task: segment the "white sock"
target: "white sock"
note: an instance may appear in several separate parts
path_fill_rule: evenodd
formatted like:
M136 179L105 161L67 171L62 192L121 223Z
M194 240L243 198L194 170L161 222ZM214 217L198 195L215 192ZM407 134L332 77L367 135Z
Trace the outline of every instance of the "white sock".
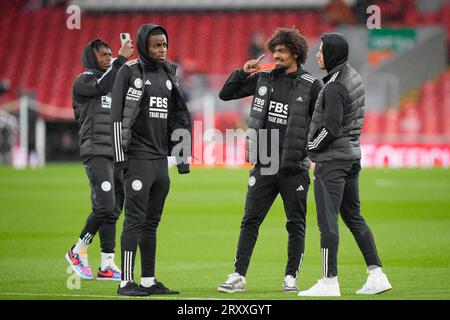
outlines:
M101 269L104 270L107 266L111 266L114 262L115 253L105 253L101 252Z
M369 274L375 274L382 273L382 271L381 267L377 267L372 269L369 267Z
M127 281L121 281L120 286L122 288L129 282Z
M79 239L72 251L72 252L77 254L81 251L83 251L87 249L88 248L88 244L84 243L81 239Z
M324 282L328 285L334 285L338 283L338 279L336 275L335 277L330 278L326 277L323 278Z
M150 287L155 284L155 277L142 277L141 280L141 285L145 287Z

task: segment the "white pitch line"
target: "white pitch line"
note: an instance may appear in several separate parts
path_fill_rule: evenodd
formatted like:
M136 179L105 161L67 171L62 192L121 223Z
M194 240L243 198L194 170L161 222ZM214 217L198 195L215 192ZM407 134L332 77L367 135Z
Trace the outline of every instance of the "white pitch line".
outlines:
M113 295L100 295L78 294L69 294L47 293L12 293L8 292L4 293L0 292L0 296L16 296L57 297L71 297L75 298L79 297L94 298L122 299L132 299L136 298L140 299L163 300L216 300L220 301L235 300L262 300L252 298L244 297L240 299L234 299L226 297L222 298L200 297L179 297L156 295L141 297L132 297ZM442 293L446 293L450 294L450 290L394 290L395 292L405 294L419 294ZM269 300L283 300L285 299L271 299ZM345 290L346 288L340 288Z
M157 299L174 300L241 300L239 299L231 299L227 298L225 299L216 298L190 297L173 297L154 295L142 297L132 297L113 295L100 295L78 294L68 294L46 293L10 293L8 292L4 293L0 292L0 296L37 296L60 297L80 297L101 298L105 298L126 299L133 298L148 299L152 299L159 300ZM248 300L253 300L251 299L245 299Z

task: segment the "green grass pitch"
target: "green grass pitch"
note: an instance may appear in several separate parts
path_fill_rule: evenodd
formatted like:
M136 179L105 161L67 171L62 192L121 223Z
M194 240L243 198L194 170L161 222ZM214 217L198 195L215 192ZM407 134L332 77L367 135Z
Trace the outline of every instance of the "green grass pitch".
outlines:
M285 229L285 217L280 197L276 201L263 224L247 276L247 291L231 295L218 292L216 288L233 270L233 262L243 210L248 174L246 169L193 169L190 175L179 176L175 170L171 170L171 186L158 236L157 259L157 277L169 287L181 291L179 296L146 298L158 299L302 299L296 295L283 293L281 287L287 252L287 233ZM366 281L366 271L364 261L348 229L340 222L339 279L343 299L450 299L450 169L363 169L360 182L361 188L362 212L373 232L385 271L394 289L378 296L362 297L353 293ZM117 282L81 281L79 289L69 289L67 283L74 279L67 272L68 265L64 258L65 253L76 240L90 210L90 197L88 183L82 164L49 165L43 169L18 171L0 166L0 299L116 299ZM314 284L321 275L322 270L320 257L318 228L312 187L309 194L305 259L299 280L299 287L302 291ZM100 261L99 241L97 236L89 249L90 264L95 271ZM117 252L123 221L123 213L117 230ZM140 278L139 257L135 272L136 280Z

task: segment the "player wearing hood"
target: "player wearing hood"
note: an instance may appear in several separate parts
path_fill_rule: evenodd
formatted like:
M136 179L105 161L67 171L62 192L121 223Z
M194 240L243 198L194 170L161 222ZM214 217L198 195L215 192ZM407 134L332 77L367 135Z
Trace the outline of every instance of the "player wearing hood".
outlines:
M175 74L176 66L166 61L168 46L168 35L163 27L152 24L145 24L138 30L137 37L138 59L128 62L119 70L113 90L112 109L111 114L114 149L114 158L116 167L124 170L125 198L125 219L121 240L122 262L122 280L118 290L118 295L131 296L143 296L153 294L177 294L178 292L170 290L155 278L155 262L157 230L170 184L167 156L171 155L174 144L171 138L173 132L179 128L191 133L191 124L189 112L180 92ZM134 265L138 245L141 258L141 285L134 282ZM190 142L189 147L178 161L178 170L181 174L190 172L186 157L190 155Z
M316 163L314 174L314 190L320 236L323 271L323 278L308 290L300 292L298 296L340 296L340 291L337 275L337 258L339 237L338 232L338 212L352 233L362 253L368 268L369 275L367 281L357 294L375 294L383 292L392 288L386 276L382 271L380 261L371 230L360 213L359 186L359 177L361 156L360 143L359 139L363 123L364 111L364 89L361 77L348 63L348 44L342 35L333 33L322 35L322 42L316 57L321 69L326 69L328 73L323 80L325 84L318 97L310 126L308 141L308 154L312 161Z
M87 249L98 230L100 236L101 254L101 265L97 274L97 280L120 280L121 272L114 262L116 226L116 222L122 210L124 195L121 173L113 168L113 154L109 127L110 123L111 92L118 69L133 55L134 48L129 41L120 48L118 57L113 60L111 50L108 44L99 39L95 39L87 44L82 53L82 63L87 70L77 77L73 85L72 95L74 115L80 127L79 132L80 155L90 182L92 211L87 220L77 243L66 253L66 259L78 275L84 279L93 279L93 274L88 262Z

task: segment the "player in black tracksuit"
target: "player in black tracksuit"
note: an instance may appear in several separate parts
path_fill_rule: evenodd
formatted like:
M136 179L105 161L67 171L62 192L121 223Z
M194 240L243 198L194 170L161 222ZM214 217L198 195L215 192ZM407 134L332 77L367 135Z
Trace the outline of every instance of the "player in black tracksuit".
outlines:
M171 136L176 129L183 129L190 133L191 127L189 112L180 92L175 76L176 66L166 61L168 42L167 32L161 27L153 24L145 24L138 30L137 37L138 59L127 63L119 70L113 90L111 119L113 124L111 130L114 140L115 164L117 168L124 169L125 197L126 195L124 227L121 240L122 262L122 281L118 291L118 295L138 296L152 294L173 294L178 292L170 290L155 279L156 234L163 210L165 200L168 193L170 184L167 159L173 147ZM134 281L133 269L138 245L140 250L141 260L141 284L137 285ZM189 173L189 165L185 159L190 154L190 149L183 154L184 160L178 164L179 173Z
M260 226L278 194L282 197L287 219L286 228L288 232L288 258L283 285L284 291L297 291L296 282L303 258L305 234L306 200L310 182L309 173L309 162L306 157L306 144L308 125L318 93L322 86L321 81L315 79L299 66L305 62L308 48L306 41L295 29L279 29L269 41L268 45L274 56L276 68L267 72L253 73L259 70L259 60L250 60L245 64L243 69L233 72L220 92L220 98L224 100L232 100L254 95L248 128L260 131L267 129L267 140L259 140L259 148L266 144L269 151L274 145L278 148L280 169L271 174L264 174L264 169L268 168L258 156L255 167L251 170L245 204L245 213L242 222L235 262L235 271L217 290L225 292L233 292L245 290L245 278ZM270 134L276 130L280 138L273 141ZM250 163L253 155L249 154Z
M76 244L66 255L66 259L78 275L85 279L93 278L87 257L87 247L92 241L98 230L100 236L101 252L101 265L97 274L97 279L104 280L120 280L120 271L116 266L114 262L116 222L122 210L124 197L121 172L113 169L111 136L109 128L110 124L111 92L116 75L119 69L133 53L131 42L122 46L116 59L112 60L111 55L111 50L108 44L99 39L95 39L87 44L82 53L82 62L86 70L75 79L73 86L72 97L75 117L80 126L79 133L80 155L90 182L92 210Z
M381 262L379 258L372 233L360 212L359 185L359 174L361 167L360 137L364 115L364 89L361 77L348 63L348 44L341 34L324 34L322 38L322 43L317 56L321 69L326 69L328 73L323 80L325 84L318 97L311 123L308 139L308 154L312 161L316 163L314 173L315 178L314 187L321 246L323 269L323 277L315 286L299 294L303 296L340 296L340 291L337 276L337 258L339 238L338 222L339 211L343 220L352 233L363 255L369 270L369 278L365 286L356 293L363 294L373 294L382 292L392 288L381 269Z

